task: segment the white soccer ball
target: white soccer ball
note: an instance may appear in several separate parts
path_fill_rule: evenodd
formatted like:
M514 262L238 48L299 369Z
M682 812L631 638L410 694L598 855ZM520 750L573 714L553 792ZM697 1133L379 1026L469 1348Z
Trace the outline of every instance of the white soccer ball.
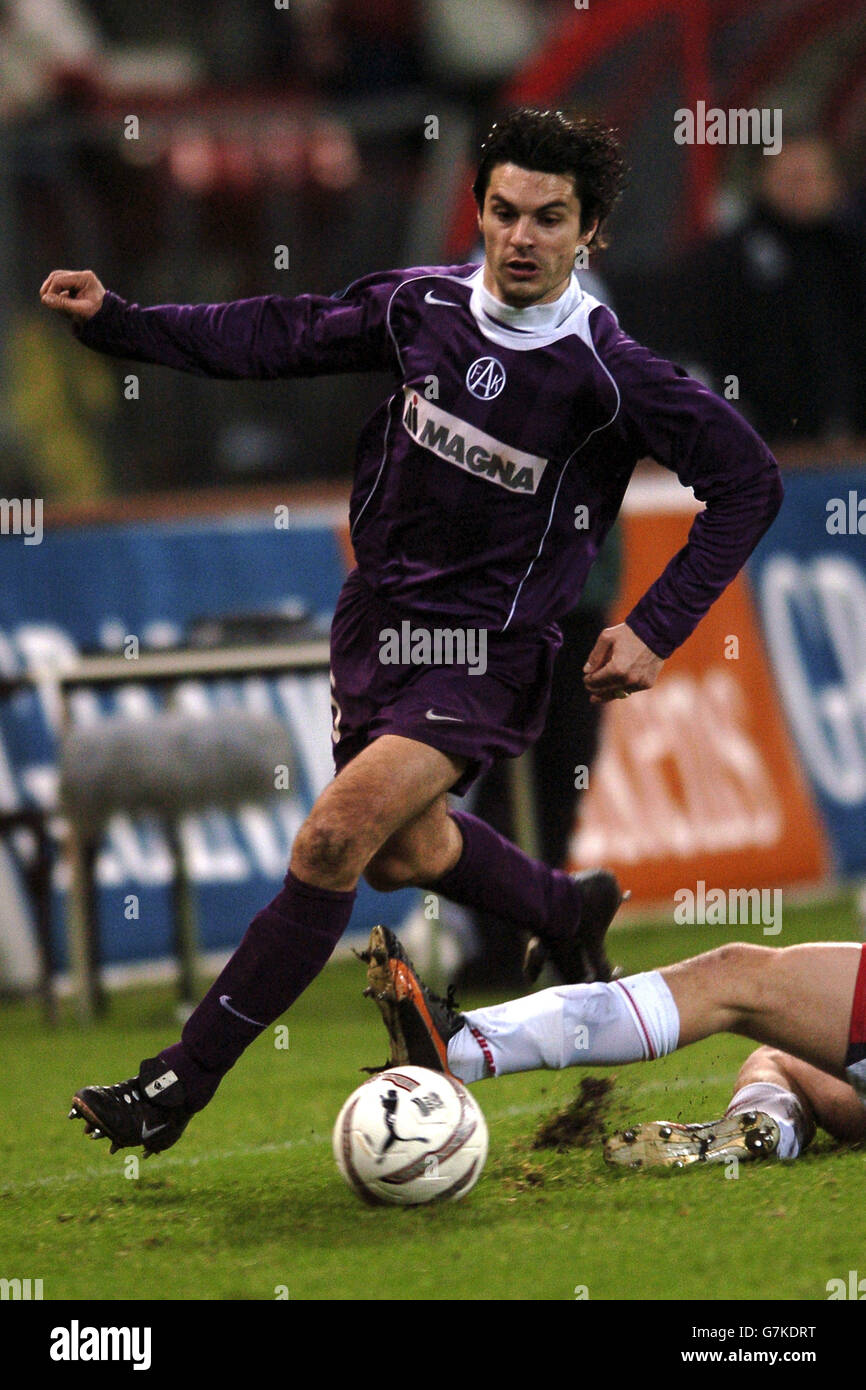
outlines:
M467 1089L452 1077L418 1066L394 1066L374 1076L349 1096L339 1114L333 1132L333 1150L337 1166L351 1189L366 1202L411 1205L459 1199L473 1187L480 1175L488 1152L488 1130L482 1111Z

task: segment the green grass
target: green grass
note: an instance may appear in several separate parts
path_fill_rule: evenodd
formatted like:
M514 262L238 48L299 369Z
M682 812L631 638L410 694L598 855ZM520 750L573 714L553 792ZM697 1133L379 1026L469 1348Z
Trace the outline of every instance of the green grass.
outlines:
M540 1119L573 1098L581 1072L513 1076L474 1088L490 1126L490 1158L478 1187L461 1203L432 1209L367 1209L344 1187L330 1156L330 1130L342 1101L359 1081L358 1065L384 1061L386 1040L375 1010L361 999L362 973L357 963L331 965L288 1016L290 1047L281 1051L263 1038L249 1051L175 1149L141 1164L139 1177L128 1177L129 1150L110 1158L105 1143L83 1142L81 1126L65 1119L75 1085L119 1080L178 1033L167 990L137 990L114 997L110 1019L85 1032L70 1018L49 1032L33 1003L5 1005L0 1014L7 1116L0 1141L0 1277L43 1278L45 1299L273 1299L279 1285L294 1299L573 1299L575 1286L586 1286L590 1299L826 1299L826 1280L866 1269L866 1220L862 1196L866 1150L836 1150L824 1136L798 1164L743 1165L735 1182L720 1167L663 1176L607 1171L598 1145L561 1154L530 1149ZM723 1036L653 1064L616 1068L610 1122L658 1118L710 1118L724 1109L736 1069L750 1044ZM726 940L724 930L648 926L613 933L614 954L630 972L675 959ZM785 912L785 944L807 939L856 939L854 913L847 899Z

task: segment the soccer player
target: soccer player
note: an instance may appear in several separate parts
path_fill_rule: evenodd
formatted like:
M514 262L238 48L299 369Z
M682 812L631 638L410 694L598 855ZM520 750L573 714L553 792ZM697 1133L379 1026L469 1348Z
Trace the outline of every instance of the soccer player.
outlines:
M368 962L367 994L375 999L390 1035L391 1065L414 1064L445 1072L467 1083L524 1070L624 1064L658 1058L714 1034L730 1031L761 1043L741 1067L725 1117L708 1123L688 1124L661 1121L634 1126L608 1140L604 1152L610 1162L631 1167L654 1166L682 1167L690 1163L776 1156L790 1160L803 1152L819 1126L844 1143L866 1141L866 946L855 943L805 944L781 949L734 943L664 968L616 980L555 987L488 1008L462 1013L425 987L394 933L377 925L363 958Z
M42 303L70 318L82 343L103 353L220 378L269 378L388 369L396 384L359 435L350 516L356 562L337 603L331 637L336 779L322 792L295 840L284 888L254 919L233 957L185 1025L180 1041L141 1063L138 1077L111 1087L84 1087L72 1105L93 1133L154 1152L172 1145L247 1046L277 1019L322 969L348 924L359 876L383 891L412 884L434 889L472 910L496 912L533 939L566 981L610 978L603 935L622 898L616 879L604 869L573 877L531 859L475 817L448 809L447 792L461 794L492 760L521 754L542 729L561 615L573 608L639 458L651 454L706 503L684 545L622 623L602 631L587 661L585 683L595 701L605 702L653 687L666 657L681 644L739 570L779 509L782 491L778 468L767 448L732 407L622 333L613 314L581 289L573 268L579 249L598 244L623 182L623 159L615 136L600 123L567 120L561 113L520 109L492 128L473 184L485 251L483 264L370 273L335 296L270 296L224 304L142 308L105 289L92 271L52 271L41 288ZM395 656L392 635L406 632L412 643Z

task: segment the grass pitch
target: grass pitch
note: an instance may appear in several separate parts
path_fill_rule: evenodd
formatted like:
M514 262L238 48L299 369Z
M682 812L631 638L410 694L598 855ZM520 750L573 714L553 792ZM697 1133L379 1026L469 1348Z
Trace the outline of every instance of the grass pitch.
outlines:
M109 1020L85 1032L70 1018L49 1032L34 1003L5 1005L0 1013L7 1101L0 1145L0 1276L42 1279L45 1299L544 1300L827 1299L827 1280L866 1270L866 1217L862 1200L866 1149L836 1149L824 1135L797 1164L742 1165L735 1181L720 1167L661 1175L607 1170L599 1141L565 1151L532 1148L541 1122L573 1100L584 1072L540 1073L478 1084L474 1089L490 1124L490 1157L480 1183L464 1201L439 1208L367 1209L344 1186L331 1159L330 1130L344 1098L362 1080L357 1067L385 1061L386 1038L374 1006L361 998L363 967L341 961L329 967L287 1016L288 1048L277 1047L274 1032L254 1044L174 1150L133 1164L128 1150L109 1157L107 1143L83 1140L83 1126L65 1118L76 1085L114 1082L135 1073L139 1061L178 1036L170 991L155 988L116 995ZM657 1062L591 1072L616 1079L604 1120L607 1129L637 1119L711 1119L723 1111L748 1042L726 1035ZM648 925L612 932L612 954L629 972L662 964L731 939L731 930ZM852 904L842 899L823 906L786 910L784 941L858 939ZM740 934L763 941L757 927Z

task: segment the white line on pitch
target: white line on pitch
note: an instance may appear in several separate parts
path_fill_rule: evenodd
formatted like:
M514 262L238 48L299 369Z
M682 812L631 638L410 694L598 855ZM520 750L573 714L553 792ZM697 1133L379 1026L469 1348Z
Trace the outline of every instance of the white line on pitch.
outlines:
M230 1150L213 1150L197 1155L162 1155L158 1166L146 1171L145 1176L158 1175L164 1168L177 1169L193 1168L205 1163L286 1152L304 1147L329 1144L329 1135L322 1135L241 1147ZM0 1184L0 1196L10 1196L44 1188L68 1186L96 1179L116 1179L121 1175L122 1159L119 1164L88 1168L70 1173L47 1175L20 1183ZM567 1103L567 1096L547 1096L536 1101L507 1106L486 1117L491 1125L504 1120L537 1113ZM729 1075L709 1075L691 1079L679 1078L664 1082L640 1082L635 1100L644 1092L675 1091L730 1081L734 1071Z

